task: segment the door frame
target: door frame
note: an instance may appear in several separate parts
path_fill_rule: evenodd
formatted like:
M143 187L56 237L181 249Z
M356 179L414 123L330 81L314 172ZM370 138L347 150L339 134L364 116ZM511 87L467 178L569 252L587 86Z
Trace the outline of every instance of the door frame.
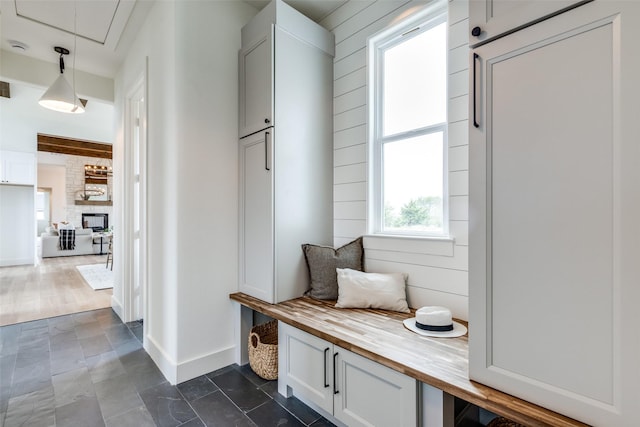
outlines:
M123 163L124 167L123 204L123 220L121 237L122 241L121 273L123 288L122 315L125 322L144 319L147 313L148 289L148 263L147 203L147 125L148 109L147 96L148 88L147 83L148 65L145 61L145 68L129 87L124 101L124 156ZM134 184L134 133L137 128L133 118L134 105L142 98L145 105L140 109L139 126L141 131L139 160L140 166L140 192L139 197L140 209L139 264L141 295L141 306L138 310L135 304L135 286L134 275L136 270L131 262L123 262L127 260L133 260L135 251L134 240L136 239L134 227L135 221L135 194L132 188ZM143 323L144 335L146 337L147 324Z

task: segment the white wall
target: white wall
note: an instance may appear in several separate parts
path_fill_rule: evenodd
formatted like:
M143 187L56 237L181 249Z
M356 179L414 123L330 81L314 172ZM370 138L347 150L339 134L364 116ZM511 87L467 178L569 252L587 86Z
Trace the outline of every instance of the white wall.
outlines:
M126 97L148 60L148 258L149 268L145 347L170 382L180 382L232 363L234 342L232 305L227 295L237 289L237 54L240 45L240 29L257 11L244 3L235 1L186 2L156 2L116 78L117 140L114 150L114 161L123 166L125 162L124 119ZM122 246L116 246L115 268L117 274L127 258ZM123 200L116 196L114 217L121 222L126 216ZM124 287L115 287L114 304L120 304L124 297ZM125 183L116 178L116 185L126 197Z
M38 187L51 188L51 212L50 223L59 223L67 218L66 205L66 168L62 165L56 165L38 164L37 175L37 181Z
M226 1L209 2L178 2L176 12L177 74L177 121L179 150L177 167L178 245L178 293L179 327L178 349L179 379L185 379L234 362L234 334L232 305L227 295L237 290L238 276L238 64L237 57L241 42L240 29L258 12L242 2Z
M128 313L123 311L126 291L125 284L129 282L130 254L125 252L124 239L130 238L125 233L125 226L130 220L125 217L129 194L125 181L125 157L127 149L124 140L125 106L127 97L141 75L145 75L148 61L148 73L146 80L148 91L147 109L148 113L148 149L146 154L148 165L148 207L147 228L149 232L148 241L148 277L147 310L145 316L145 347L165 375L175 381L175 369L177 348L176 265L176 220L175 207L177 190L174 160L178 147L174 120L175 110L175 21L174 2L161 1L154 4L115 79L115 104L116 138L113 149L114 170L122 170L122 174L114 175L114 213L113 224L120 238L114 239L114 274L125 281L115 280L112 304L116 312L128 322Z
M449 202L450 232L453 242L426 241L372 238L365 238L366 270L378 272L408 272L408 296L410 305L415 308L426 305L443 305L451 308L455 317L468 319L468 153L467 110L468 74L467 19L468 11L467 0L454 0L449 2L449 109L448 113L449 131ZM351 0L319 22L334 33L336 38L336 52L334 66L334 245L339 246L367 233L367 77L366 48L367 38L418 10L429 2L400 0L376 1Z
M105 102L90 100L87 105L85 113L77 115L58 112L47 109L39 105L38 101L46 89L22 83L10 83L11 98L0 98L0 149L33 152L37 152L37 134L40 133L106 143L112 143L114 139L113 114L113 105Z

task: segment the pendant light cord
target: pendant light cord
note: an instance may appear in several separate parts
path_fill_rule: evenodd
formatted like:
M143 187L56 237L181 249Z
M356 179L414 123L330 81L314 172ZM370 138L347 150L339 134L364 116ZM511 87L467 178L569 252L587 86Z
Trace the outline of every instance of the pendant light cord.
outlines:
M78 100L75 83L76 66L77 46L77 0L74 0L74 45L73 68L73 85L74 103L74 107L73 112L78 108Z

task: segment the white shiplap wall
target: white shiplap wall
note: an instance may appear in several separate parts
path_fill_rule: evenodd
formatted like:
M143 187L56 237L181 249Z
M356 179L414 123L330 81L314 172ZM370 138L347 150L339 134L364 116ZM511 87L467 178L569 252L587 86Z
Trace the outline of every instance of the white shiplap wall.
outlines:
M427 305L447 305L457 318L468 319L468 65L469 51L467 42L468 0L450 0L449 5L449 106L448 110L449 132L449 204L450 232L453 242L369 237L365 239L366 271L408 273L408 296L410 305L415 308ZM319 22L336 35L336 55L334 61L334 245L339 246L367 233L367 77L366 48L367 38L424 6L429 2L410 0L350 0Z

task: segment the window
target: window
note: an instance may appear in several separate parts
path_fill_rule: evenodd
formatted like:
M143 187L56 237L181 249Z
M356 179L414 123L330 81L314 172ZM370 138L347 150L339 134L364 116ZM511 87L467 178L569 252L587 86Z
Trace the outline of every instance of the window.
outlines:
M446 180L447 114L447 36L446 13L432 14L419 23L403 24L369 40L370 100L370 148L371 152L370 175L370 233L427 236L443 236L448 233Z

